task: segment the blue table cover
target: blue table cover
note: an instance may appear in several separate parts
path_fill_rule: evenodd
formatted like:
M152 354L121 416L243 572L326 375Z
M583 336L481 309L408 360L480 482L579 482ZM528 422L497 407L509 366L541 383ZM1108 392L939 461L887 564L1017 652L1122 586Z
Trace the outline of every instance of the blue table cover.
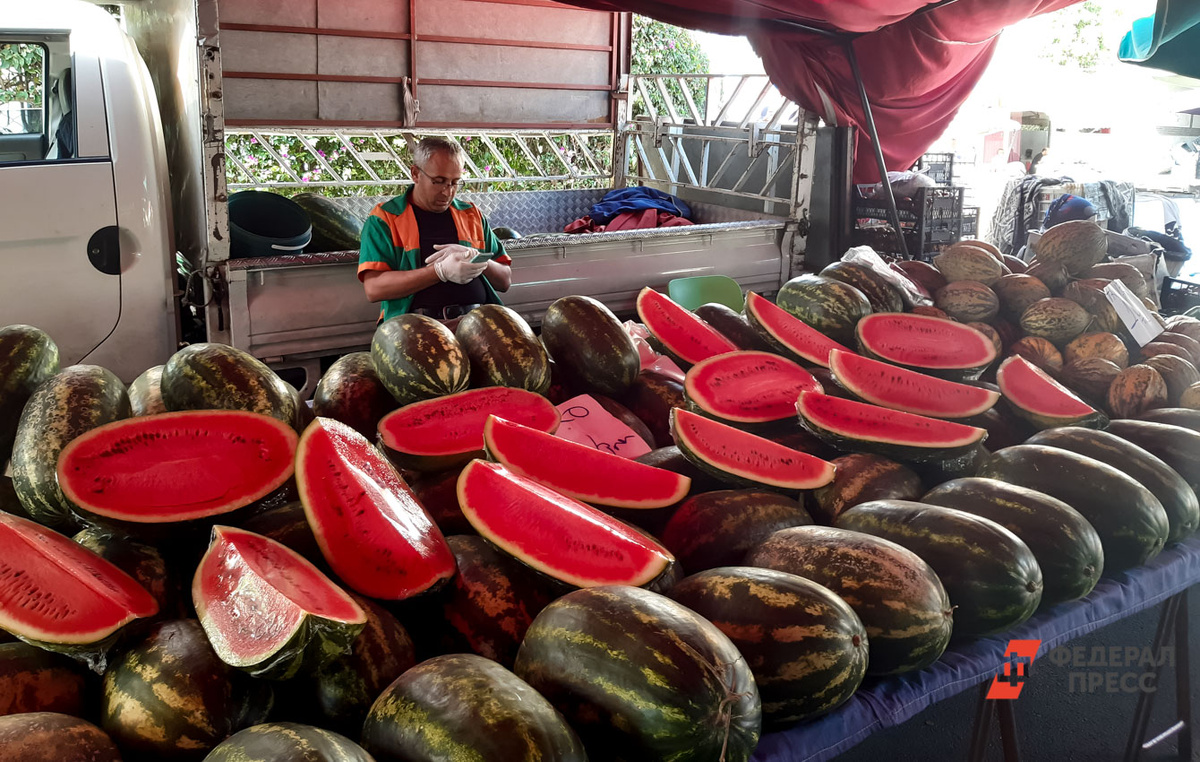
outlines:
M903 723L931 705L993 678L1003 663L1009 639L1041 639L1038 658L1055 647L1152 606L1200 582L1200 538L1193 537L1170 546L1145 565L1110 578L1102 578L1089 596L1040 612L1021 625L999 635L953 644L934 665L917 672L866 684L844 706L816 720L763 736L753 758L754 762L819 762L832 758L858 744L874 732Z

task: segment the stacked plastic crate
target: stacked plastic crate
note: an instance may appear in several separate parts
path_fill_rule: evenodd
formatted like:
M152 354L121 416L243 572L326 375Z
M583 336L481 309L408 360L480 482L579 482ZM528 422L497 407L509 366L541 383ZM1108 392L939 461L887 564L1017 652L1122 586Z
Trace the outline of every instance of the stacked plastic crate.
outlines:
M918 189L912 197L896 199L900 222L904 235L907 252L910 258L929 259L945 247L963 238L976 234L978 227L978 207L964 208L965 188L953 186L954 155L949 153L933 153L924 155L914 169L934 180L938 186ZM853 237L856 245L869 245L881 254L900 255L899 247L892 228L885 195L871 192L875 186L859 186L855 195L855 231ZM968 219L972 230L966 230Z

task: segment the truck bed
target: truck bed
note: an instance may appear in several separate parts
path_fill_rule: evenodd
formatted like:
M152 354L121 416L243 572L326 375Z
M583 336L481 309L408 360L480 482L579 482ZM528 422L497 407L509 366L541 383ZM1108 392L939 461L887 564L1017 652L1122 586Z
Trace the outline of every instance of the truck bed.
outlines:
M562 234L540 229L563 225L584 214L605 190L476 194L465 197L479 205L493 225L546 234L505 242L513 261L513 286L501 299L536 327L549 304L563 295L584 294L601 300L620 316L631 317L637 292L647 285L665 291L670 279L708 274L727 274L749 290L772 292L787 278L790 258L781 253L786 223L785 219L702 203L692 204L694 226L584 234ZM313 367L315 359L360 350L369 346L379 312L378 305L367 302L356 274L358 251L231 260L227 263L232 343L277 367ZM382 199L345 199L362 214Z

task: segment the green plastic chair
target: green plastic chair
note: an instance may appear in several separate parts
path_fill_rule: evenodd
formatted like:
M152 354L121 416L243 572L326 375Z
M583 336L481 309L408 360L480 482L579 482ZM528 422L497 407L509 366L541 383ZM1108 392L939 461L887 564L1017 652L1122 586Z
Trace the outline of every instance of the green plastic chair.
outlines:
M708 275L674 279L668 282L668 296L674 301L690 311L706 303L716 303L723 304L739 312L745 303L740 285L732 278L722 275Z

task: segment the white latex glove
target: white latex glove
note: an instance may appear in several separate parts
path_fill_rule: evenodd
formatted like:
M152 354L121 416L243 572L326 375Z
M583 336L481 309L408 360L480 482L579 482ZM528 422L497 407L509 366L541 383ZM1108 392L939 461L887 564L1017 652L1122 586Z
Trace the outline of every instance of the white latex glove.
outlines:
M425 264L434 264L444 259L449 255L449 251L445 250L439 250L441 251L436 251L424 260ZM436 244L434 248L438 248Z
M487 262L473 263L469 261L478 253L473 249L455 244L445 245L443 250L438 253L446 252L446 256L434 262L435 271L443 282L452 282L458 284L464 284L468 283L481 274L487 268Z

